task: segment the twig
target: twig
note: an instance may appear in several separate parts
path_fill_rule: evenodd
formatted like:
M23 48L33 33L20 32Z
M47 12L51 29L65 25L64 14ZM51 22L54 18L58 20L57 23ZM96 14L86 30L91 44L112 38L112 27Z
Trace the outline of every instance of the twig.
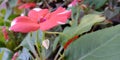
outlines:
M49 8L47 9L51 9L51 8L46 0L42 0L46 3L44 4Z
M58 60L57 59L60 54L60 53L63 49L63 47L61 47L58 52L54 59L54 60Z

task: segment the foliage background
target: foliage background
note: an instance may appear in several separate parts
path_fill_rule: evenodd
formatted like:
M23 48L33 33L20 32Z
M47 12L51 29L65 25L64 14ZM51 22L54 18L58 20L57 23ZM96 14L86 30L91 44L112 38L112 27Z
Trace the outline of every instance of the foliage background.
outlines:
M0 0L0 60L12 60L10 59L17 60L119 60L120 58L120 43L119 45L120 41L120 24L119 26L120 20L120 0L80 0L76 6L68 7L67 6L73 1L71 0L64 0L66 1L58 0L23 0L21 1L25 3L32 2L37 3L40 8L46 8L46 7L52 11L56 9L58 5L61 6L65 7L66 9L70 9L72 10L72 14L71 17L65 25L60 25L50 30L44 32L44 31L39 30L34 32L26 33L24 35L24 33L9 31L9 28L12 20L16 17L20 16L21 13L25 13L28 12L27 9L21 9L23 10L18 9L19 4L17 4L18 0ZM47 49L46 50L44 46L42 46L42 42L47 39L50 41L49 48ZM4 33L2 27L4 26L6 27L7 35L9 36L9 40L6 40L4 37ZM41 3L41 5L39 4L38 3ZM74 37L77 36L77 38Z

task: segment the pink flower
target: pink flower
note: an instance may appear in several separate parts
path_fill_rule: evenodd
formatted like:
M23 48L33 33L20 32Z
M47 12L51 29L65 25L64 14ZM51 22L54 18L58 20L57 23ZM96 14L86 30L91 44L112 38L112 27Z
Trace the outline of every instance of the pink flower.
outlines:
M68 7L72 7L77 5L77 3L82 1L84 0L73 0L68 6Z
M68 6L69 7L76 6L77 4L77 0L73 0Z
M20 9L24 9L25 8L26 9L35 7L37 5L34 3L26 3L18 7Z
M48 30L60 24L65 24L67 20L70 16L71 15L71 11L70 10L66 10L65 8L60 7L56 10L57 11L51 12L50 13L48 9L42 9L36 8L32 10L28 13L28 16L20 16L14 19L11 24L10 30L17 32L27 33L30 32L35 31L39 29L43 31Z
M6 27L4 26L3 25L2 30L3 34L5 39L8 40L9 39L8 34L7 30L6 32Z

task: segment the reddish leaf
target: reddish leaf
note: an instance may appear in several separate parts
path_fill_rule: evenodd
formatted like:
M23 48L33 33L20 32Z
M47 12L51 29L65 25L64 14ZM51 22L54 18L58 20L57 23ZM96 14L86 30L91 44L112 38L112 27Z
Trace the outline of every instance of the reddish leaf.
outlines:
M80 36L76 36L74 37L69 40L68 39L68 43L67 41L65 45L64 44L64 49L67 49L68 46Z

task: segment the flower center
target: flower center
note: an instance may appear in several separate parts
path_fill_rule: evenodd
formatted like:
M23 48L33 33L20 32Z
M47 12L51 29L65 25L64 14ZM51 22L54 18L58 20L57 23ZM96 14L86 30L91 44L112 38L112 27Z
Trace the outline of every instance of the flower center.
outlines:
M45 18L41 18L39 19L38 20L38 24L43 22L47 20Z

